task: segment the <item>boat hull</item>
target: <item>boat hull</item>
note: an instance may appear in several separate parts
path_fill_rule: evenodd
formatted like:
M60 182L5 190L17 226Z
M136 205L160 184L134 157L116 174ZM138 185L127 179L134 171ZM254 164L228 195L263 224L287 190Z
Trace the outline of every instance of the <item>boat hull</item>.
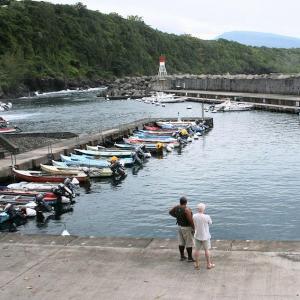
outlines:
M39 182L43 183L48 182L63 183L68 176L62 175L55 175L43 174L42 172L34 171L27 171L17 170L13 168L13 172L16 178L20 180L32 182ZM86 174L82 173L82 174L74 176L79 182L85 182L88 180L88 176Z

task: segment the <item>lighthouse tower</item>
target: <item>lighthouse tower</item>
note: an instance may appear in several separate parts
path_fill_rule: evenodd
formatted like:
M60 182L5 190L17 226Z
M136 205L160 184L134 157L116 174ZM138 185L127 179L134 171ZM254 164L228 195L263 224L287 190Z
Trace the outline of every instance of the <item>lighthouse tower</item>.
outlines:
M167 77L167 73L165 65L166 59L167 58L163 55L162 54L159 58L159 65L158 78L161 80L163 80L166 75Z

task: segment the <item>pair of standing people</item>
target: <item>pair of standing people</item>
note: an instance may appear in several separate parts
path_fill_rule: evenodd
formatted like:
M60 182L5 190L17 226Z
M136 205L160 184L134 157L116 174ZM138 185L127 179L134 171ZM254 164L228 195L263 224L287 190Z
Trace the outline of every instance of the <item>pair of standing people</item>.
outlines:
M209 230L209 226L212 222L210 216L205 214L205 204L201 203L197 205L198 212L193 216L191 209L187 205L187 197L180 197L180 204L172 208L169 212L169 214L177 219L178 229L178 237L180 257L182 261L187 259L188 262L194 262L196 270L200 268L200 251L202 246L204 249L207 265L207 269L211 269L215 266L212 262L210 252L211 245L210 240L211 236ZM194 252L195 259L193 258L192 253L193 240L194 238L195 254ZM188 256L187 258L184 254L185 247L187 252Z

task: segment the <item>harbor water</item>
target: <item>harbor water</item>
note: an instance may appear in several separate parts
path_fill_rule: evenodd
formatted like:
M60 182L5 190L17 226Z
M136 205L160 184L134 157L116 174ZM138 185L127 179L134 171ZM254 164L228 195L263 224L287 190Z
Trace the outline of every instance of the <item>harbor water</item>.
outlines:
M251 111L213 114L205 113L214 118L214 128L206 135L188 145L181 153L175 151L161 158L153 157L140 169L128 169L128 177L119 183L111 179L91 180L91 185L82 187L73 212L62 215L60 220L51 220L41 227L33 221L29 221L25 226L18 227L21 233L61 234L65 224L70 234L90 236L174 237L176 233L175 219L168 215L168 210L178 202L180 196L186 195L194 212L198 202L207 203L207 213L212 217L213 223L211 230L213 239L276 240L300 240L300 234L300 176L300 126L298 116L290 114L284 114L261 111ZM147 117L176 117L179 113L182 117L201 116L201 104L193 103L167 104L165 108L132 100L118 101L103 101L91 93L31 99L18 99L13 102L13 109L1 115L25 131L71 131L77 133L96 132L108 127L116 127L128 122ZM192 105L192 109L186 110L187 105Z

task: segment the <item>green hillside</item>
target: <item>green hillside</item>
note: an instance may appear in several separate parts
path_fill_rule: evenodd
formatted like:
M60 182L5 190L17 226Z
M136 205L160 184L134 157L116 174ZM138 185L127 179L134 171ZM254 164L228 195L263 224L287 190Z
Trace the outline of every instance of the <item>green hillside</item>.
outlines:
M41 87L43 83L51 81L53 85L73 81L89 80L93 81L103 78L110 78L114 76L135 75L151 75L156 74L159 54L165 54L167 58L167 68L169 73L191 73L195 74L208 73L214 74L231 73L259 74L274 72L291 73L300 72L300 49L276 49L249 47L237 43L224 40L212 41L205 41L186 35L179 36L165 33L155 30L148 26L139 18L134 16L125 19L116 14L103 14L99 12L87 10L85 6L80 3L72 6L68 5L55 5L45 2L0 0L0 89L5 93L12 91L23 84L33 90Z

